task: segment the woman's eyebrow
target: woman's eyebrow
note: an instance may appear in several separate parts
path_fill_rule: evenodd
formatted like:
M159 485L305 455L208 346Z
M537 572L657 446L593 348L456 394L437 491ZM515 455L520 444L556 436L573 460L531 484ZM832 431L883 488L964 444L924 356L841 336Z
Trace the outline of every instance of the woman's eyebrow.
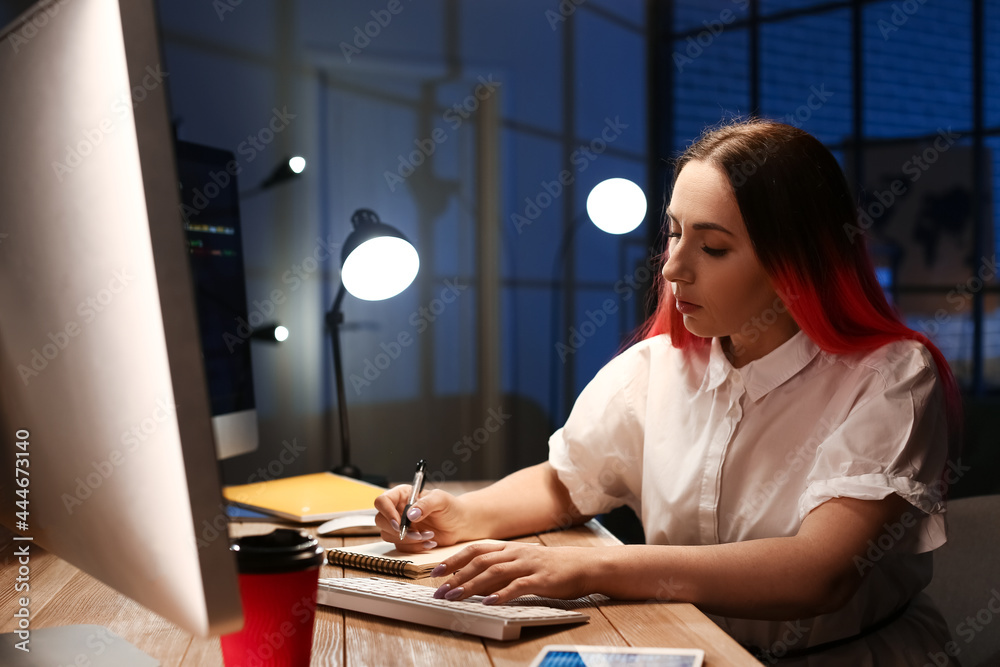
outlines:
M709 222L698 222L691 225L692 229L697 231L712 230L723 232L731 236L735 235L725 227L717 223ZM664 212L667 217L676 222L676 217L668 210Z

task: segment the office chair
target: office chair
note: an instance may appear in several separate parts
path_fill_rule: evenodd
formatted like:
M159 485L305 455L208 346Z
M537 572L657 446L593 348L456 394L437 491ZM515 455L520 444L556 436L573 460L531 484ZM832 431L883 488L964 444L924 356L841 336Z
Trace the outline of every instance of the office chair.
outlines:
M994 667L1000 664L1000 557L1000 495L984 495L949 501L947 510L948 530L948 542L934 553L934 579L925 591L937 604L946 621L960 652L957 656L963 667Z

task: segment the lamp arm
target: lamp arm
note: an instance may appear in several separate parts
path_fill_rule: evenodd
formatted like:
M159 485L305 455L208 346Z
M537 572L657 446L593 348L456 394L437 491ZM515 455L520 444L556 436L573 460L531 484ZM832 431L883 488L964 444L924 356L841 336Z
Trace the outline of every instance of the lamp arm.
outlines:
M342 280L339 283L339 287L333 303L327 315L327 319L336 312L338 319L337 325L341 324L343 320L342 310L341 309L343 300L346 294L346 289Z
M341 304L346 293L346 289L341 281L336 297L326 316L326 322L330 331L337 396L339 423L340 427L341 453L340 465L332 469L335 473L357 478L361 476L360 470L351 464L350 453L350 441L346 400L341 359L340 330L343 319Z

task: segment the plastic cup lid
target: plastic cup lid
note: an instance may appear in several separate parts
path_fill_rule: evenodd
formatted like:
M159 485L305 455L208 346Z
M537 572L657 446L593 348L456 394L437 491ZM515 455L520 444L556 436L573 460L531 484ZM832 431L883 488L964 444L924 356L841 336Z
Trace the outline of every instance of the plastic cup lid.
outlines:
M248 574L289 572L303 570L322 565L324 558L324 550L315 537L301 531L281 528L267 534L239 537L231 545L231 551L236 554L239 573Z

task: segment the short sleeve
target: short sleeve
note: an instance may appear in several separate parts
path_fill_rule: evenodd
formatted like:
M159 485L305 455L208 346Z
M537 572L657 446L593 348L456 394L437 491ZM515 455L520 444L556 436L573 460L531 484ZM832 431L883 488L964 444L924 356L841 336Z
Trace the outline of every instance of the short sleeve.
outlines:
M922 347L895 359L892 370L871 369L868 385L842 423L818 447L813 466L808 475L806 490L799 503L800 520L826 500L839 497L878 500L895 493L907 501L917 510L912 518L915 530L901 547L914 553L929 551L945 543L943 472L948 453L948 432L942 392L935 372Z
M637 507L641 476L643 430L630 399L636 384L644 382L648 375L648 366L643 365L632 348L613 360L601 370L580 394L563 428L556 431L549 439L549 461L568 491L575 506L584 515L593 516L626 504Z

